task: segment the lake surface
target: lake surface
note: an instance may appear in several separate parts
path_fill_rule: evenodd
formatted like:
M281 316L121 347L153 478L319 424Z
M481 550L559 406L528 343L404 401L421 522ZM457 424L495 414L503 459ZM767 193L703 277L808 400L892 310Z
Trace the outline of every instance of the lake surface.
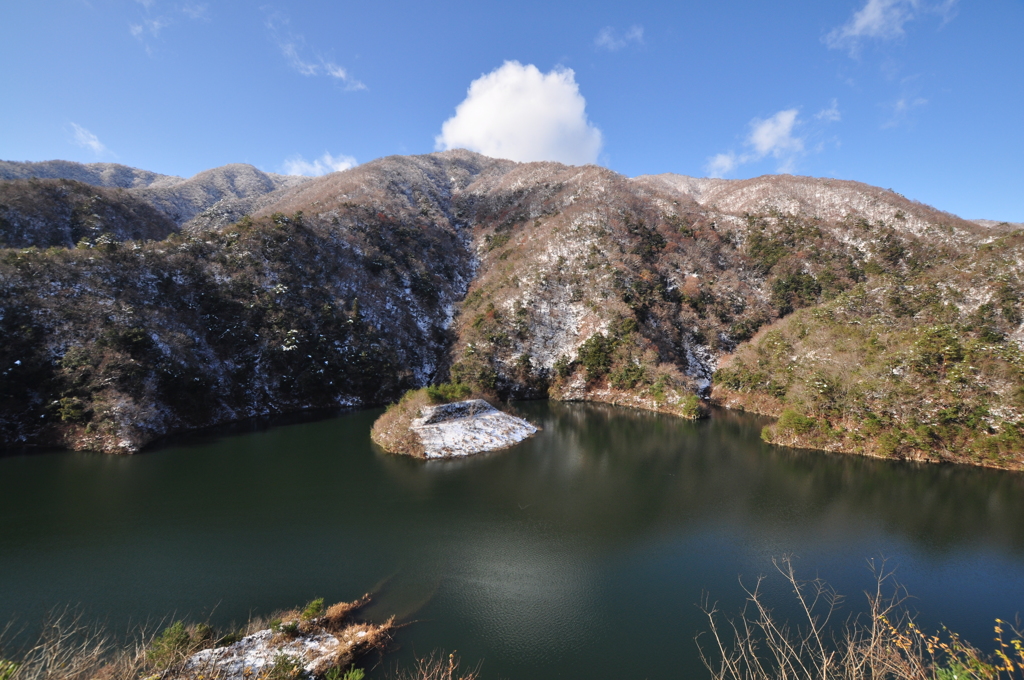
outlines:
M1024 475L978 469L907 464L769 447L758 439L763 419L720 411L701 423L599 405L528 402L517 407L543 429L537 436L505 452L463 460L425 462L383 454L368 441L376 410L259 430L213 434L131 457L60 453L0 458L0 619L36 624L50 607L72 604L117 628L174 615L224 624L324 597L330 602L379 593L368 615L381 620L392 613L411 623L397 633L397 648L372 675L383 678L394 665L435 650L456 651L466 664L481 662L484 678L706 678L693 637L706 628L697 604L705 592L730 614L744 602L739 584L773 572L772 558L793 553L801 575L822 577L847 597L846 612L860 610L872 579L865 560L885 556L907 588L926 628L945 624L981 646L991 641L993 619L1024 614ZM783 584L770 580L769 593L788 612Z

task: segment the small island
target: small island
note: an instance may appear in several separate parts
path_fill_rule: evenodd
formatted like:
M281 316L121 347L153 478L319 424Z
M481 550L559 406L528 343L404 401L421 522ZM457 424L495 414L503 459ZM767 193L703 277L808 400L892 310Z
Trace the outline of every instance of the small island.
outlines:
M461 384L445 384L407 392L398 403L391 405L374 424L371 434L372 440L387 451L422 458L431 459L459 457L507 448L524 440L538 431L537 427L524 419L495 408L486 397Z

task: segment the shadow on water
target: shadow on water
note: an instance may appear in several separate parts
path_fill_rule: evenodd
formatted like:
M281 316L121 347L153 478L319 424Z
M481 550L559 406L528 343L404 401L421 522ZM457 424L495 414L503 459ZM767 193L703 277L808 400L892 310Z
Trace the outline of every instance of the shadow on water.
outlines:
M384 454L369 442L369 429L379 409L227 432L167 443L146 455L125 458L70 454L0 459L0 618L31 620L51 605L77 604L116 623L177 613L225 622L322 597L339 601L377 590L373 616L398 615L417 622L399 631L397 659L455 647L470 664L483 659L485 677L701 677L693 636L704 627L694 604L708 591L729 611L743 603L737 580L771 571L771 557L794 553L804 574L824 576L858 608L859 593L871 583L864 559L886 554L914 596L926 623L944 623L982 644L990 637L992 620L1024 609L1024 475L963 467L908 464L770 447L758 438L764 419L723 411L700 423L602 405L525 402L516 406L544 430L511 450L461 460L426 462ZM629 650L629 668L607 663L610 650Z

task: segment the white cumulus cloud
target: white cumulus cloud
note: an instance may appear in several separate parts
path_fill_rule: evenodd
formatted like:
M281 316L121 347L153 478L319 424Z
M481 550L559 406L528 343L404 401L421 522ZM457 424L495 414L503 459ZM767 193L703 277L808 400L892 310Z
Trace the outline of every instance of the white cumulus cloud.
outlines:
M319 176L334 172L347 170L357 166L355 157L343 155L334 156L325 152L322 156L312 161L306 161L300 154L285 160L283 174L292 175Z
M711 177L723 177L737 167L739 160L735 153L729 152L717 154L710 158L706 166L706 170Z
M534 65L524 65L516 61L507 61L502 66L472 82L465 100L458 105L454 116L445 121L434 143L438 150L464 148L493 157L523 162L548 160L571 164L595 163L603 144L602 132L589 122L585 111L586 101L580 93L572 69L558 68L544 74Z
M759 159L770 154L776 158L782 158L788 155L801 152L804 148L802 139L793 136L793 128L797 121L798 109L789 109L778 112L770 118L765 120L756 119L751 123L752 129L748 139L748 144L754 148L755 156Z
M744 142L747 151L741 154L730 152L717 154L709 159L705 169L711 177L722 177L741 165L761 160L769 156L779 160L778 172L791 172L799 156L803 154L805 146L803 138L795 135L793 130L802 123L798 118L798 109L786 109L778 112L767 119L753 119L750 124L750 131Z
M96 135L78 124L71 122L74 142L79 146L90 150L99 155L105 154L109 152L108 148L100 141Z

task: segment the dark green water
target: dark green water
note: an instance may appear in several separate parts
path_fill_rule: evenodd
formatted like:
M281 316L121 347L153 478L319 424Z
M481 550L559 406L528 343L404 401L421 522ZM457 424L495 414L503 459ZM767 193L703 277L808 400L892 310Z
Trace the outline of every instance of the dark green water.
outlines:
M1024 476L978 469L911 465L768 447L758 440L762 420L726 412L699 423L610 407L535 402L521 405L521 411L544 428L537 437L509 451L460 461L426 463L377 453L367 438L377 410L241 434L220 435L127 458L67 453L0 458L0 619L37 623L50 607L72 604L116 627L175 614L224 624L324 596L331 602L380 589L371 616L397 615L416 622L398 632L399 651L384 662L389 665L435 649L456 650L467 663L480 661L486 678L703 678L693 637L705 627L696 605L706 591L731 613L743 603L737 579L772 572L771 558L794 553L801 573L822 576L848 597L848 612L859 608L872 579L864 560L884 554L912 594L925 626L948 625L983 646L990 640L992 619L1024 614Z

